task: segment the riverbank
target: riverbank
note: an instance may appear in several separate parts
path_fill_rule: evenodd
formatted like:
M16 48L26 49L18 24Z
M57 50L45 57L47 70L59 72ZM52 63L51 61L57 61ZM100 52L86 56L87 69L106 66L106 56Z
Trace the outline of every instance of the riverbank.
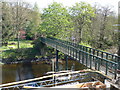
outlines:
M55 53L53 48L48 47L44 44L38 39L39 40L34 40L31 44L30 42L32 41L29 41L29 43L26 42L28 41L24 41L24 45L25 43L25 42L28 44L26 45L32 44L32 47L22 47L18 49L12 49L4 50L2 53L2 63L7 64L14 63L18 63L27 62L36 61L40 59L43 59L43 57L47 57L55 55L53 54Z
M4 65L4 63L0 62L0 65Z
M52 64L45 63L49 61L37 61L35 62L26 63L22 64L24 63L20 63L14 64L16 63L12 64L5 64L1 67L0 68L2 68L2 72L3 76L2 74L3 83L13 82L14 81L18 81L22 79L23 77L24 79L27 78L30 74L30 77L32 73L33 75L31 76L35 76L30 78L36 78L42 76L47 72L53 71L52 70ZM72 60L68 60L68 70L74 69L75 70L79 70L86 69L86 68L85 66L81 64L76 61ZM59 65L59 70L65 70L66 68L65 64L65 60L62 60L61 64L60 62ZM29 64L31 63L31 65Z
M52 63L52 60L50 60L54 58L30 58L32 59L26 59L28 60L24 59L18 60L13 61L15 60L12 61L8 59L4 59L3 61L5 61L0 63L1 64L16 64L21 63L34 62L42 61L46 61L50 62L51 61ZM8 63L8 61L9 61L9 62Z
M23 63L27 63L32 62L30 63L35 62L36 62L36 63L40 61L45 61L46 64L52 64L52 62L56 62L56 58L54 57L44 57L40 58L33 58L28 60L27 58L27 60L25 59L18 60L11 62L7 62L11 60L6 59L6 63L5 61L4 63L2 61L0 64L15 64ZM58 59L58 62L61 63L66 60L64 59ZM67 59L69 60L73 60L75 59L69 58ZM5 60L5 59L3 60L4 62Z

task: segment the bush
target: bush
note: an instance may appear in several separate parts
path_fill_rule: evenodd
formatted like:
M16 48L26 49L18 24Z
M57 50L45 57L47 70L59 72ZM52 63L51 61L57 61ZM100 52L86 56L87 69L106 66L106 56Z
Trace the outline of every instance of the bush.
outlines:
M40 51L42 47L43 48L47 46L39 40L41 39L36 39L36 41L35 39L33 43L32 41L33 47L33 48Z

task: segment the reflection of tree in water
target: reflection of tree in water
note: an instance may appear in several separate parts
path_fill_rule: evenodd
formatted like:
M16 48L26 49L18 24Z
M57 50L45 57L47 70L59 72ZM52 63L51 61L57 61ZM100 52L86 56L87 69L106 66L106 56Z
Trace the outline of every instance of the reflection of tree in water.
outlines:
M62 71L64 69L62 64L59 64L59 71Z
M32 66L31 62L27 63L29 62L25 63L23 63L22 66L20 64L17 69L18 69L17 72L17 78L16 76L17 81L29 79L34 78L32 67Z
M72 69L74 72L75 68L75 64L73 63L71 67L71 71Z

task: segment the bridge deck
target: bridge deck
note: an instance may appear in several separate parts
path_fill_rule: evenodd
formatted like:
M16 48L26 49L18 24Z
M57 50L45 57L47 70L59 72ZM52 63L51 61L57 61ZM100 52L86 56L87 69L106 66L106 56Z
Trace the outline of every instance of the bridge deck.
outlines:
M76 44L70 42L64 41L58 39L50 38L41 38L41 41L47 45L52 47L71 57L78 61L82 64L83 64L87 67L92 69L100 71L102 73L107 75L112 78L116 78L117 74L117 70L119 65L117 64L119 64L118 60L119 62L120 57L107 53L100 51L95 51L94 49L86 47L84 49L83 46L80 46Z

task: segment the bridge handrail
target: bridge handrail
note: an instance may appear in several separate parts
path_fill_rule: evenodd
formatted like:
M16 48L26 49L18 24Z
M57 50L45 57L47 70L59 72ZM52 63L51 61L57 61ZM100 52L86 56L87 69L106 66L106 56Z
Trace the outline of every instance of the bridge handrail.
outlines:
M112 63L117 64L117 62L111 61L107 59L102 58L93 54L86 52L82 50L76 48L76 47L65 44L65 45L73 48L80 51L89 55L91 55L100 59L104 59L106 61L108 61ZM58 43L59 43L61 42L55 41Z
M88 46L78 45L79 44L73 43L68 41L63 41L64 40L56 39L56 38L49 38L53 40L60 41L60 42L63 42L64 44L67 44L67 45L69 44L73 46L78 49L78 47L75 47L75 46L81 46L81 47L84 47L88 49L92 49L92 50L95 50L93 51L95 55L95 52L97 51L96 55L97 54L97 56L103 57L102 58L109 59L111 61L111 59L114 60L115 62L120 63L120 56L117 56L117 55L111 54L112 53L104 52L105 51L98 50L93 48L95 48L87 47ZM89 51L91 50L86 50L85 52L87 51L88 52L90 53ZM101 52L101 55L98 55L100 51ZM109 55L111 55L111 59L109 59L110 56ZM120 69L120 65L118 67ZM107 54L104 56L104 54ZM71 44L70 43L71 43ZM81 48L80 48L81 49ZM84 49L84 48L83 49ZM91 52L92 53L92 52Z
M66 44L66 46L68 46L80 51L89 55L91 55L100 59L104 59L106 61L108 61L112 63L117 64L116 62L105 59L100 57L92 54L79 49L77 49L77 48Z
M77 49L79 48L72 46L74 45L70 45L66 43L64 43L56 39L57 40L54 40L50 38L42 38L41 40L45 43L52 45L52 47L57 49L61 51L60 48L57 47L61 47L64 48L64 51L62 52L67 53L68 56L69 54L68 55L69 51L68 50L69 48L73 50L71 51L74 53L70 54L71 57L72 55L72 57L77 59L77 57L74 57L74 54L78 55L77 54L77 52L81 52L86 55L86 60L88 55L90 56L93 56L94 58L99 59L105 62L102 64L105 64L106 70L106 75L108 71L107 69L109 68L114 69L115 74L114 72L116 78L116 70L118 66L118 63L113 61L111 61L107 59L97 56L99 55L92 54L83 50L79 49L81 48ZM115 65L111 67L110 65ZM87 65L87 62L86 63ZM100 69L100 66L99 67Z
M74 45L81 46L87 48L92 49L96 51L97 51L111 55L115 56L120 58L120 56L119 56L106 52L93 48L81 45L79 45L75 43L74 43L70 45L72 45L76 46ZM65 42L63 43L67 42L68 43L66 44L71 43L73 42L65 41L58 39L53 38L51 39L58 40L61 42Z

